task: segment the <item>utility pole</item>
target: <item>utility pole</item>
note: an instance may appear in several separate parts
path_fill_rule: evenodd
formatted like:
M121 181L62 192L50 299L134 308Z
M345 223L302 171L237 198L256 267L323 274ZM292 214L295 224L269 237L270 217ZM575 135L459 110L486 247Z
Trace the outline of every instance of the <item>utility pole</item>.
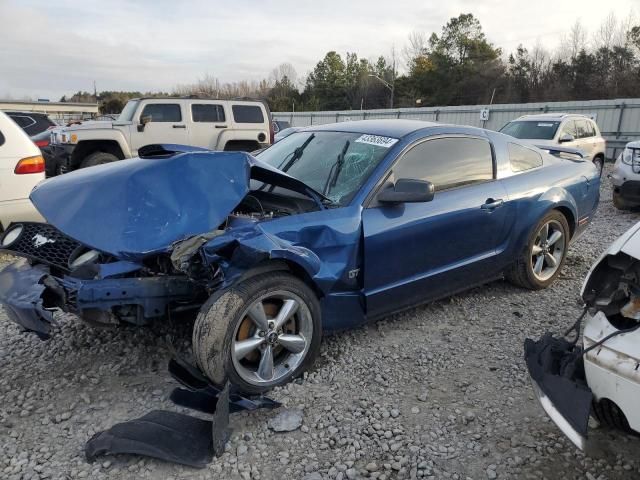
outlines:
M392 84L384 80L378 76L374 74L369 74L368 77L373 77L380 81L386 88L390 90L391 93L390 98L390 108L393 108L394 102L395 81L395 77Z
M94 91L94 98L97 105L98 102L97 91L96 84L95 80L93 81Z

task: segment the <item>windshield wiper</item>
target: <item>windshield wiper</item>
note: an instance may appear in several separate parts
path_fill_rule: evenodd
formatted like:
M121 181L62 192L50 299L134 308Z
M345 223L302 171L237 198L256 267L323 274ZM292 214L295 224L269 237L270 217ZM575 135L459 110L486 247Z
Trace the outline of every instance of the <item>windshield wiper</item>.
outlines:
M304 151L311 141L315 136L315 134L311 134L307 140L299 147L295 149L291 158L283 167L282 163L278 168L284 172L287 172L293 165L302 155Z
M344 163L344 158L347 151L350 145L350 141L347 140L341 152L338 156L336 161L331 168L326 182L322 193L326 196L329 192L336 184Z

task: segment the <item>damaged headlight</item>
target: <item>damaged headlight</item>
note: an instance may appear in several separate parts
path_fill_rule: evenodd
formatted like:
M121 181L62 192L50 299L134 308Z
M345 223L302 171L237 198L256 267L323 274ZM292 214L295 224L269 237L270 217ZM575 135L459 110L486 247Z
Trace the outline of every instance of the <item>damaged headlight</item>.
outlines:
M8 247L16 241L20 236L23 230L23 225L16 225L7 231L2 238L0 242L0 246L4 248Z
M96 250L90 250L86 251L81 251L74 255L70 261L69 266L72 270L80 267L86 264L94 262L99 258L100 252Z

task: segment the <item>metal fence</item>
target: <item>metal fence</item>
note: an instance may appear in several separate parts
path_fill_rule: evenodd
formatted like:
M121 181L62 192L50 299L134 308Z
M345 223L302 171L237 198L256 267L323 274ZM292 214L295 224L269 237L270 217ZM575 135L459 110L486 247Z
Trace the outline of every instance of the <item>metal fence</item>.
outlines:
M273 112L274 119L288 121L293 126L305 126L366 119L388 119L393 118L422 120L443 123L475 126L494 130L498 130L508 122L522 115L541 113L574 113L588 115L595 119L603 135L607 140L607 156L614 159L628 141L640 138L640 99L618 99L614 100L596 100L592 101L509 104L462 106L407 108L379 110L328 111L318 112Z

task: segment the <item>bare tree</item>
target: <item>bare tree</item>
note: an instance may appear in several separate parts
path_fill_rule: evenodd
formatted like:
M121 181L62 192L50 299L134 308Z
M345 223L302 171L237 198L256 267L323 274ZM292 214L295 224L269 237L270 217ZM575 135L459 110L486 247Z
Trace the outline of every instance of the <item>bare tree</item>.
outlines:
M297 73L295 69L291 63L283 63L278 66L272 70L270 78L274 83L282 81L282 79L286 77L294 85L297 81Z
M415 58L425 54L428 44L428 40L427 35L423 32L414 31L408 35L408 42L402 49L402 55L408 69L412 66L411 65Z
M587 49L588 45L588 34L581 22L577 20L572 27L568 34L562 38L559 53L559 57L563 59L571 59L576 58L581 51Z

